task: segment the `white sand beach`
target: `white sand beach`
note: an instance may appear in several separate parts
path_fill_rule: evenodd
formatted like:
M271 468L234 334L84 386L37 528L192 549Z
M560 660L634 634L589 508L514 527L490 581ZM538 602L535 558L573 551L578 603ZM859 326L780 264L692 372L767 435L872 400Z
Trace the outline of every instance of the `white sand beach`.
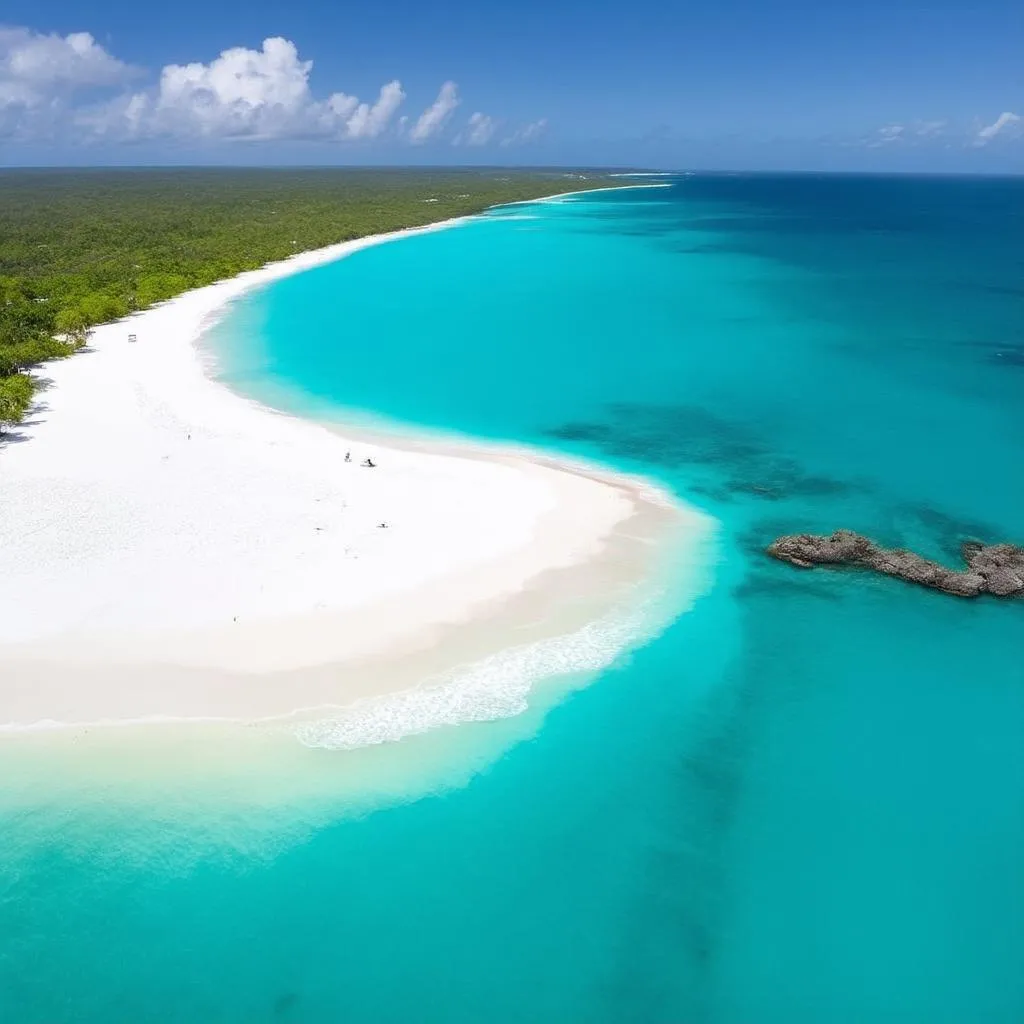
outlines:
M5 727L175 718L255 720L402 690L504 648L566 634L607 613L653 571L662 539L706 532L708 523L640 482L498 448L343 437L327 426L285 415L236 394L208 377L195 341L232 299L249 289L380 242L379 236L331 246L198 290L93 332L87 351L41 368L48 385L27 421L0 449L0 719Z

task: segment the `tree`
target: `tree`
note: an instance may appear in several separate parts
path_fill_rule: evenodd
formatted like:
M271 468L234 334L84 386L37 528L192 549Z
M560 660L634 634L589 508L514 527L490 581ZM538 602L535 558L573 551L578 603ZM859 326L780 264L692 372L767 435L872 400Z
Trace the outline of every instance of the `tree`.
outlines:
M21 420L30 406L35 389L35 382L27 374L18 373L0 378L0 433L4 424L14 425Z
M79 308L72 307L59 310L55 317L54 324L56 332L65 335L76 348L82 347L86 342L90 325L85 315Z

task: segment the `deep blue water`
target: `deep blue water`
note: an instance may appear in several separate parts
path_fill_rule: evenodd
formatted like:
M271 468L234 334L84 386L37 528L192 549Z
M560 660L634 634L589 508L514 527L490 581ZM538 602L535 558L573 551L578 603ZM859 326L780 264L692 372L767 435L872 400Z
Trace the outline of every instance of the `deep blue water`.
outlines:
M671 188L610 192L497 210L454 229L379 246L247 296L214 334L229 384L284 407L342 419L354 414L571 452L656 478L721 521L724 550L713 590L658 639L551 711L539 732L460 788L320 826L271 857L205 856L183 872L158 859L116 858L123 835L107 824L106 855L47 836L6 890L13 938L0 937L0 1017L14 1021L682 1022L686 1024L1018 1024L1024 1009L1024 604L956 601L883 579L787 569L760 553L776 533L847 526L951 560L964 536L1024 541L1024 180L700 175L672 180Z

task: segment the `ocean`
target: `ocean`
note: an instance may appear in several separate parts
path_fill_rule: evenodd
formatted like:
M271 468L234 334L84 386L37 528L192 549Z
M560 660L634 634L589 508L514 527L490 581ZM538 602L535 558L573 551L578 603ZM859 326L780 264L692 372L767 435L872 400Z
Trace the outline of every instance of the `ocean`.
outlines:
M655 638L531 717L451 726L432 742L466 747L467 770L417 791L398 789L314 820L294 807L249 831L244 806L212 806L191 825L161 800L79 804L48 790L0 811L0 1019L6 1022L304 1022L781 1024L1020 1024L1024 1011L1024 602L959 601L880 577L780 566L762 552L776 534L847 527L953 562L962 538L1024 541L1024 179L699 174L660 179L667 187L602 192L499 208L449 229L382 244L247 294L208 336L225 384L288 411L385 430L410 429L531 446L646 475L719 522L719 557L704 593ZM366 752L315 748L324 773ZM388 745L414 764L430 736Z

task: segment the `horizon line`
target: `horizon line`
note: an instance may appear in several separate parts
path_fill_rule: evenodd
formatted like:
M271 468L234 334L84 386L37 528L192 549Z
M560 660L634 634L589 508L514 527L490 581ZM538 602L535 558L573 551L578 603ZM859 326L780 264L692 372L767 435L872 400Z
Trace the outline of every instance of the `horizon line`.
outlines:
M307 170L348 172L367 171L430 171L475 172L510 171L544 173L579 173L656 175L665 176L782 176L849 177L979 178L1012 179L1024 177L1024 171L993 171L971 170L958 171L773 168L754 169L729 167L711 168L660 168L625 165L555 164L342 164L321 163L301 164L284 163L248 164L207 163L185 164L14 164L0 165L0 173L43 171L89 172L138 171L300 171Z

